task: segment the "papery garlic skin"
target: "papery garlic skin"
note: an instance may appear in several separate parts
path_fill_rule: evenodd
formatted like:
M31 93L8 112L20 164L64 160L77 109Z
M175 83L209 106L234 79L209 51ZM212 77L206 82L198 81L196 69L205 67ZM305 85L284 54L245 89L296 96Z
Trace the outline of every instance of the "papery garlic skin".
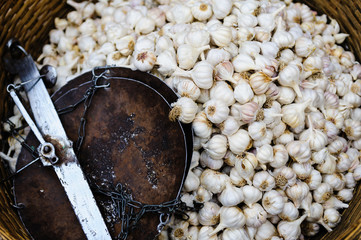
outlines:
M235 206L242 202L244 200L243 191L242 189L235 186L230 182L227 182L226 185L225 189L222 192L218 197L218 199L222 205L228 207Z
M177 119L185 123L189 123L193 121L195 117L198 108L196 103L191 99L186 97L181 97L176 102L171 105L173 108L170 113L169 116L170 120L174 120Z
M245 207L243 210L244 214L246 218L246 225L250 227L259 227L264 223L267 221L267 214L266 212L260 204L256 203L253 204L253 205L249 207Z
M216 203L210 202L205 202L202 208L199 212L198 217L199 223L200 223L205 226L210 226L218 223L219 221L219 214L220 208Z
M207 170L204 170L200 178L201 184L204 188L212 192L213 193L221 193L226 186L227 181L230 181L228 175L218 172L215 171L210 169L205 169Z
M210 139L207 143L203 144L202 145L209 155L210 156L215 159L222 159L226 153L227 149L227 137L221 134L217 134L210 138Z
M283 197L280 193L274 190L273 190L266 192L263 196L262 201L262 205L265 210L270 214L275 215L280 214L283 210L284 206L284 202Z
M225 228L239 228L244 226L246 221L246 219L241 209L237 207L230 207L222 206L219 211L220 217L220 221L218 225L209 235L210 236L211 236L217 233Z

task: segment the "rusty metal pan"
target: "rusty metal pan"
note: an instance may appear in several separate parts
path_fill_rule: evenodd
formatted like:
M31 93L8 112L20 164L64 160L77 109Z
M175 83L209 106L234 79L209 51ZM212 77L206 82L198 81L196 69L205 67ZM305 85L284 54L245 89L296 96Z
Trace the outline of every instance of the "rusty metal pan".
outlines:
M110 87L98 90L94 95L90 106L86 114L85 137L78 156L81 166L91 185L99 186L103 189L110 189L120 182L128 191L134 199L145 204L159 204L178 198L189 168L193 150L192 133L191 126L168 120L171 103L177 100L177 95L163 81L152 75L138 71L117 67L111 67L107 69L105 82L110 83ZM16 204L23 207L18 210L22 220L32 237L37 240L48 239L86 239L61 185L52 169L44 167L39 163L35 163L25 170L18 174L14 180L14 192ZM92 72L87 72L75 78L51 96L55 106L58 110L73 104L82 98L91 85ZM154 213L147 213L141 219L134 230L130 234L127 239L153 239L157 234L157 226L159 222L159 215ZM119 234L122 225L114 215L114 205L107 197L95 194L96 200L113 238ZM84 110L83 104L79 104L74 110L60 116L63 125L69 138L74 142L78 139L80 122ZM18 159L17 170L33 159L30 153L23 148ZM31 132L26 139L28 144L36 147L39 144ZM104 69L95 70L95 74L100 74Z

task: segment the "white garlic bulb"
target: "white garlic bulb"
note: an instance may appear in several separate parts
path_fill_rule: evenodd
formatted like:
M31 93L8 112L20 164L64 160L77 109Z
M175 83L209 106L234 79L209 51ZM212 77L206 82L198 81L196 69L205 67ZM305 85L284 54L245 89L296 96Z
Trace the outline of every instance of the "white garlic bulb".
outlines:
M246 179L247 183L251 185L252 185L252 183L251 179L252 179L256 168L258 164L257 158L251 153L247 153L247 152L241 156L240 155L238 159L237 157L235 164L235 167L239 174L242 178Z
M226 185L225 189L222 192L218 197L219 202L224 206L228 207L235 206L242 202L244 200L243 191L242 189L235 186L230 182L227 182Z
M235 100L233 96L233 90L231 86L225 82L223 81L218 81L211 87L210 92L210 98L216 100L218 100L229 106L235 103Z
M248 133L250 137L254 140L259 140L263 138L266 134L266 124L262 121L258 122L254 122L249 124L248 129ZM270 157L269 161L265 160L268 162L269 162L272 160Z
M196 103L191 99L186 97L182 97L177 100L177 102L171 104L172 108L173 107L169 114L169 116L170 120L174 121L177 119L182 122L187 123L189 123L193 121L197 112L198 108Z
M200 156L200 165L205 168L206 167L207 167L214 170L219 170L223 165L223 160L221 159L214 159L208 155L207 151L203 151Z
M195 200L197 200L197 201L202 203L207 202L211 199L212 199L213 193L210 191L209 191L201 185L194 193L195 195Z
M244 226L246 221L246 219L241 209L237 207L230 207L222 206L219 211L220 217L220 221L218 225L209 235L210 236L211 236L217 233L225 228L240 228Z
M275 179L276 186L282 188L280 189L284 189L289 186L294 186L292 185L296 184L296 174L293 169L290 168L285 166L282 166L282 167L274 169L273 175Z
M275 168L279 168L283 166L287 163L289 157L288 154L287 150L284 145L278 144L274 146L273 145L273 150L274 154L273 161L270 163L271 167Z
M252 74L249 79L249 83L252 88L254 92L254 93L258 95L263 94L267 91L272 80L269 76L262 72L257 72L253 74Z
M282 121L284 122L291 127L294 128L301 126L305 121L305 109L309 106L310 102L311 101L305 101L307 102L295 103L283 106L282 109Z
M221 239L224 240L232 240L236 239L243 240L250 240L249 236L247 232L244 228L227 228L222 232Z
M284 238L284 240L289 240L298 239L301 234L301 230L300 226L303 221L307 216L308 215L304 215L298 219L297 220L288 222L289 221L282 221L277 225L277 229L280 235L280 236Z
M263 196L262 201L262 205L266 212L267 212L270 214L275 215L279 214L283 211L284 205L285 204L283 198L283 197L279 192L275 190L270 190L272 191L267 191Z
M247 131L243 129L239 129L237 132L229 136L227 136L228 140L229 147L232 152L236 154L240 154L249 148L251 144L251 140L249 136Z
M219 123L219 128L221 131L221 133L227 136L229 136L237 132L241 124L239 120L232 116L228 116L226 120L220 124Z
M209 169L205 169L207 170L204 170L200 178L201 184L205 189L210 191L213 193L221 193L226 186L226 182L230 180L228 175Z
M269 191L273 188L275 187L275 179L266 171L260 171L255 174L253 178L253 186L257 188L262 191Z
M296 220L299 216L299 212L295 205L291 202L288 202L284 203L284 206L281 213L279 213L279 216L282 220L287 221L292 221Z
M208 139L211 135L212 131L212 124L208 119L206 113L203 111L197 113L192 123L192 128L194 132L195 135L200 137Z
M177 50L177 60L180 68L185 69L189 69L195 66L195 64L198 58L200 53L207 49L209 49L209 45L204 46L200 47L194 47L188 44L183 44L179 46Z
M197 2L192 6L191 11L194 18L200 21L203 21L209 19L212 15L213 14L211 5L210 5L207 3L201 2Z
M190 170L188 173L187 177L184 183L184 189L188 192L196 190L199 186L200 182L200 179Z
M313 43L312 39L305 37L301 37L297 39L295 43L295 50L297 55L301 57L307 57L312 53L315 51L316 47Z
M243 211L246 218L246 225L250 227L254 227L257 228L259 227L267 221L267 214L266 212L260 204L256 203L253 204L253 205L244 208Z
M200 228L198 235L198 240L218 240L218 239L217 235L209 236L209 235L214 229L213 227L209 226L204 226Z
M310 174L305 181L308 185L311 191L317 189L320 185L322 181L322 177L320 172L316 170L313 169Z
M314 200L319 203L323 203L328 200L331 196L332 192L332 188L328 183L324 182L323 183L322 182L318 188L314 190L313 195Z
M273 161L274 153L272 145L266 144L262 146L258 148L257 147L257 151L256 156L259 162L262 169L265 170L266 170L266 164L271 162Z
M286 146L288 152L291 158L300 163L305 163L309 161L311 157L311 151L308 142L302 141L295 141L288 143Z
M227 137L221 134L217 134L210 138L210 139L207 143L203 144L202 145L209 155L211 157L215 159L222 159L226 153L227 149Z
M258 189L252 186L248 185L247 185L243 187L242 188L244 199L244 203L249 207L250 207L257 202L262 198L262 192Z
M288 197L292 200L296 207L299 207L301 204L302 200L306 197L309 192L309 188L307 184L303 182L297 182L296 184L286 189L286 193Z
M271 239L272 236L276 236L277 234L276 228L275 227L271 222L267 220L267 221L260 226L257 230L255 237L255 240L264 240Z
M205 226L210 226L218 223L219 221L219 215L220 209L219 205L213 202L205 202L203 206L199 212L198 217L199 223L200 223Z
M205 103L204 106L205 109L204 110L206 114L208 119L213 123L218 124L216 123L220 123L227 119L229 113L229 109L227 105L223 102L219 100L215 99L211 99Z

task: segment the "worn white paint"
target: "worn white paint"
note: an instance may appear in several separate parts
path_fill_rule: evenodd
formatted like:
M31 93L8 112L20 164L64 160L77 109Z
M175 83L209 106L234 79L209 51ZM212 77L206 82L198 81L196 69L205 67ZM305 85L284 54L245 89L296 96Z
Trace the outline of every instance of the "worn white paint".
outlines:
M59 163L53 166L56 173L66 193L85 234L89 240L111 240L111 237L91 191L72 148L68 147L65 154L67 159L73 159L73 162L68 162L63 159L59 159ZM61 122L45 86L42 80L38 81L31 81L24 86L28 97L35 121L39 129L43 136L48 135L55 138L66 140L65 146L71 146ZM22 82L24 83L30 80L39 78L40 76L35 64L27 62L29 66L19 73Z

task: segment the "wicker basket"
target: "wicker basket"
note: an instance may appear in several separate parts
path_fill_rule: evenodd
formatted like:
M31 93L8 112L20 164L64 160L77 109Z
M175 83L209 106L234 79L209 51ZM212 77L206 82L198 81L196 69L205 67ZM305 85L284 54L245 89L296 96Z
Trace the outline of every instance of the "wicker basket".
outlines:
M5 44L11 37L15 37L19 39L29 53L33 55L34 59L40 54L42 46L47 42L48 37L48 33L54 26L54 21L55 17L64 17L70 9L66 4L66 0L3 0L0 4L0 56L2 56ZM356 56L357 59L361 59L361 0L306 0L302 1L320 14L324 13L338 21L341 27L341 31L351 34L347 40L345 46L350 48ZM0 185L0 237L3 239L30 239L30 238L18 217L12 206L11 181ZM350 240L361 239L361 200L361 185L358 183L354 198L351 202L349 207L343 214L342 221L333 231L322 236L319 236L315 239L340 240L338 239ZM10 114L8 103L8 95L6 92L6 85L9 83L2 65L0 63L0 119L3 120ZM9 174L8 173L3 163L0 163L0 180ZM4 148L6 140L2 140L0 135L0 149Z

